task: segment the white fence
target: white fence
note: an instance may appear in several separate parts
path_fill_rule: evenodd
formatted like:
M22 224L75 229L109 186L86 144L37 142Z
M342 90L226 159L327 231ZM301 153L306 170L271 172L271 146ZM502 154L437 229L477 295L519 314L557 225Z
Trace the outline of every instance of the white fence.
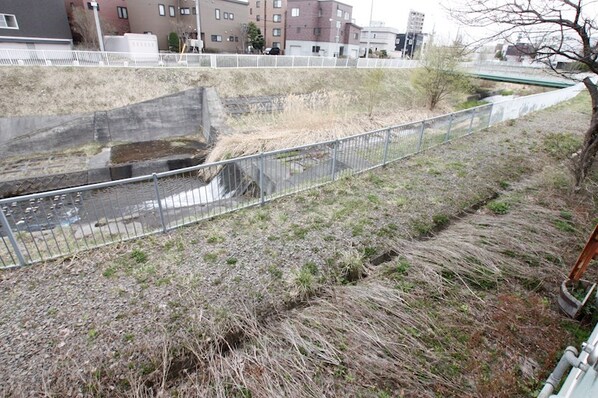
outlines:
M235 54L151 53L132 53L87 51L51 50L0 49L0 65L27 66L75 66L79 67L90 66L150 68L160 67L177 68L357 68L413 68L418 66L418 61L394 59L390 60L374 59L358 59L312 56L280 56Z

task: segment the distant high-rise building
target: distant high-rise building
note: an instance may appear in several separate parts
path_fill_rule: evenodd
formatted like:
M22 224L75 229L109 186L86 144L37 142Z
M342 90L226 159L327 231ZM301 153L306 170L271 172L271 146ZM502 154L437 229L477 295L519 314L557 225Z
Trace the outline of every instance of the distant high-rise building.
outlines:
M413 52L415 45L416 38L423 33L423 26L424 22L425 14L417 11L410 10L405 34L403 36L402 41L403 57L405 57L408 53L411 58L413 56ZM411 48L408 52L408 45Z
M411 10L409 14L406 33L410 33L419 34L423 32L423 27L425 15L426 14Z

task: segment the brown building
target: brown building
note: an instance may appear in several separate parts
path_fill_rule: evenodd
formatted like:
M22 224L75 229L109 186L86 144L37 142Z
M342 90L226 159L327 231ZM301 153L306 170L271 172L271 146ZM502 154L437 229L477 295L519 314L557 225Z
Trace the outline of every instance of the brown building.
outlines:
M98 15L100 19L102 27L102 33L105 35L122 35L130 32L127 2L126 0L98 0L99 8ZM84 30L91 31L86 33L96 35L95 28L95 21L92 10L87 7L88 0L64 0L72 30L73 30L73 36L76 41L81 41L80 34L73 27L73 19L76 15L75 10L78 8L84 14L79 14L77 18L85 17L85 21L77 21L85 24Z
M168 50L168 34L175 31L182 39L197 37L197 28L196 17L197 13L195 0L128 0L128 14L130 26L132 33L152 33L158 37L158 45L160 50ZM234 0L200 0L200 14L201 38L206 52L218 52L239 53L243 52L244 42L242 35L242 24L246 24L248 20L248 4L242 1Z
M278 47L283 51L285 47L286 35L287 7L287 0L249 0L249 20L255 23L261 31L265 40L265 47L270 48Z
M286 47L287 55L314 55L357 58L359 54L359 44L361 28L352 22L352 6L333 0L287 0L287 24Z

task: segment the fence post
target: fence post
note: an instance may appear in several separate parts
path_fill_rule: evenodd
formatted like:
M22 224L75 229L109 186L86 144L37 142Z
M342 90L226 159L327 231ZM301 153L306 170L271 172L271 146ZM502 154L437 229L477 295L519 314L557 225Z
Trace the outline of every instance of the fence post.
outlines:
M467 134L468 135L472 133L473 124L475 117L477 109L478 108L474 108L472 113L470 122Z
M488 118L487 128L491 126L492 116L494 105L494 103L491 103L490 108L490 110Z
M295 57L293 54L292 59L292 63L291 67L294 68L295 66Z
M42 57L44 61L44 65L47 66L48 66L48 61L46 57L46 54L44 50L41 50Z
M239 54L236 54L236 64L237 70L240 66L239 65Z
M19 262L19 265L23 266L27 264L27 263L22 253L11 228L5 215L3 210L0 207L0 224L6 232L10 242L14 250Z
M347 57L346 60L345 68L348 68L349 62L349 57Z
M386 166L387 163L388 153L390 138L391 129L389 127L386 131L385 142L384 149L383 162L382 166Z
M421 149L423 141L424 135L425 125L425 121L422 121L418 143L417 148L417 152L419 153Z
M210 64L211 68L217 68L216 56L212 54L210 54Z
M339 141L337 140L336 140L333 145L333 149L332 168L332 181L334 182L336 179L336 172L337 154Z
M275 68L278 68L278 57L280 56L276 55L275 56Z
M167 232L166 223L165 225L163 210L160 197L158 185L158 178L155 172L152 175L155 192L159 211L160 219L163 231L165 233Z
M264 159L264 154L260 152L259 159L259 177L260 199L260 205L264 206L265 202L264 183L264 166L265 168Z
M450 138L450 134L453 121L453 114L450 114L449 117L449 122L447 130L445 137L445 142L447 142Z

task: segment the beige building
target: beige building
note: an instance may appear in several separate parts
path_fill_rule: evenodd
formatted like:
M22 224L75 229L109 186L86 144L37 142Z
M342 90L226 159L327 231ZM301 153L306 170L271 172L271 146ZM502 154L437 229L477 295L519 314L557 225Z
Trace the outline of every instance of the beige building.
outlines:
M277 47L284 51L286 36L287 8L287 0L249 0L249 21L254 22L260 28L265 40L265 47L270 48Z
M130 29L132 33L152 33L158 37L158 45L160 50L168 50L168 36L170 32L175 32L183 39L189 38L194 40L197 36L197 24L196 20L197 12L195 0L129 0L127 4ZM245 45L242 30L242 25L248 22L248 4L242 1L234 0L200 0L200 15L201 37L206 52L242 53Z

